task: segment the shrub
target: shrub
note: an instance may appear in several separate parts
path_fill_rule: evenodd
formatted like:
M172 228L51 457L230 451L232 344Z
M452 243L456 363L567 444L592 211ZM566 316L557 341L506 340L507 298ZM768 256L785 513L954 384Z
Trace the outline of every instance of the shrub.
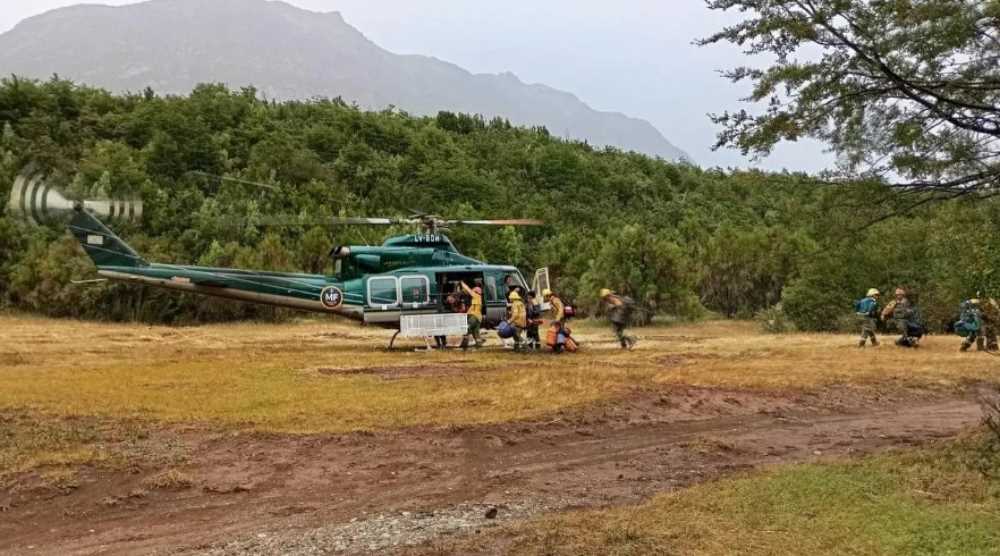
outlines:
M754 319L760 326L763 331L767 333L779 334L788 333L796 331L796 327L785 312L782 305L780 303L759 311L755 314Z

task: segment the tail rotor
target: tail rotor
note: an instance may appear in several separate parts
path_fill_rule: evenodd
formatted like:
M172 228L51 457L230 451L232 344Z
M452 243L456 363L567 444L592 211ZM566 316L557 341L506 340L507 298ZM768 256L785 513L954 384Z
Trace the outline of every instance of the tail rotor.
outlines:
M38 224L59 220L71 215L78 206L99 217L135 221L141 220L143 210L142 201L130 200L72 200L67 198L46 177L43 173L33 172L29 170L16 177L8 203L8 211L12 214L20 215Z

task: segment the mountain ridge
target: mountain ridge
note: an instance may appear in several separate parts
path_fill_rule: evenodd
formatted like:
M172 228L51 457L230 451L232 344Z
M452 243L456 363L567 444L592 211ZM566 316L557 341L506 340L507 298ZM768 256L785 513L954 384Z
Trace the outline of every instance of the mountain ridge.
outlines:
M368 109L382 109L391 105L417 115L433 115L442 110L504 117L518 125L545 126L552 134L675 160L691 160L688 155L672 144L649 122L617 112L596 111L574 94L540 83L527 84L512 72L474 73L454 63L419 54L395 54L378 45L336 11L320 12L306 10L277 0L150 0L136 4L113 6L89 3L64 7L26 19L0 37L0 73L43 79L55 75L118 92L140 91L148 87L165 94L185 94L201 82L220 82L236 88L251 85L268 97L280 100L338 97Z

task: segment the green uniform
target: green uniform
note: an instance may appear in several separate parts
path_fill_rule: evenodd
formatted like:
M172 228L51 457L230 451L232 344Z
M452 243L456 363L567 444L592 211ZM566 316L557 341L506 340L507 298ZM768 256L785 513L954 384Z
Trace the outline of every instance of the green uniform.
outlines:
M919 309L907 297L900 300L895 300L885 307L882 313L884 319L888 321L890 317L892 323L900 334L900 338L896 341L896 345L903 347L917 347L919 340L922 335L915 335L914 331L922 324L922 320Z
M627 335L626 331L631 317L631 302L617 295L611 294L603 300L607 304L608 316L613 326L616 338L623 349L630 349L635 346L637 340L632 336Z
M1000 327L1000 306L994 298L980 300L976 305L978 309L981 323L980 329L975 333L970 335L963 341L962 350L966 351L975 343L978 351L998 351L998 327Z

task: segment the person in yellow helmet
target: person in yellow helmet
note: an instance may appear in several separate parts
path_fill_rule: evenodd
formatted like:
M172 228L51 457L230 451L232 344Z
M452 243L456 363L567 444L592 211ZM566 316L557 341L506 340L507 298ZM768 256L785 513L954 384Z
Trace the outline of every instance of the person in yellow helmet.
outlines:
M509 295L510 311L508 322L514 327L515 331L513 338L514 342L514 351L521 351L522 333L527 326L527 313L525 304L520 292L520 288L516 287Z
M542 293L544 301L550 305L550 313L553 323L558 323L561 327L564 323L565 319L565 306L562 300L550 289L545 289Z
M468 333L463 339L461 345L462 349L467 349L469 346L469 340L472 339L476 347L480 347L482 344L480 337L480 333L483 311L483 301L482 290L479 286L471 287L463 281L460 285L465 294L469 296L470 302L466 310L468 325Z
M561 298L554 293L551 289L545 289L542 293L544 301L549 304L549 313L551 320L551 328L555 329L554 333L556 336L564 330L565 322L565 306ZM557 343L551 346L554 352L559 353L563 350L563 345Z
M881 294L877 288L870 288L865 297L855 303L855 307L856 317L861 325L861 336L858 346L860 348L864 348L870 338L872 346L878 346L879 344L876 335L877 323L879 316L878 302Z
M622 348L622 349L633 350L637 343L637 339L633 336L626 335L626 330L629 324L634 303L630 298L617 295L610 289L605 288L600 291L600 296L602 303L606 308L609 319L613 325L616 337Z

